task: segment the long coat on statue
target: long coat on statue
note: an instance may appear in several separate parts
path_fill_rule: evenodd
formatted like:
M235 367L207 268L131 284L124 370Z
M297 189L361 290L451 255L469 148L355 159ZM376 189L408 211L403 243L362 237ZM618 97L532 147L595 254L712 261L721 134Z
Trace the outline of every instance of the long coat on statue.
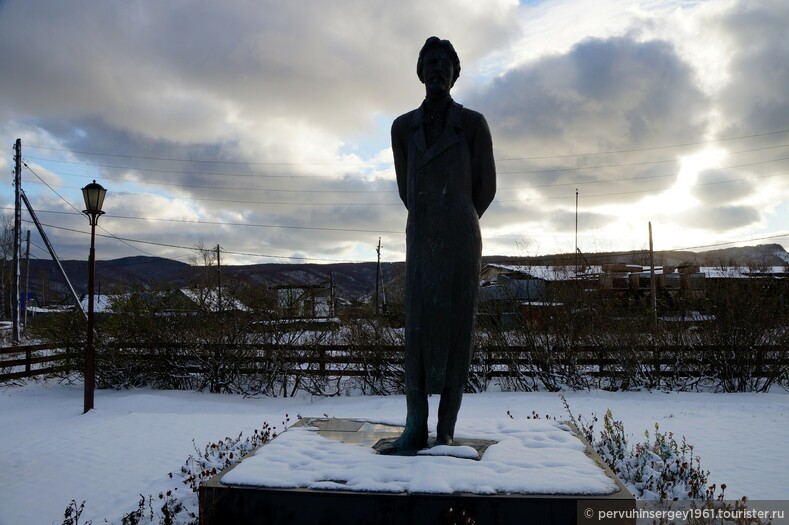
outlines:
M472 333L478 295L482 246L479 219L492 201L497 189L491 135L483 115L453 102L449 106L443 131L429 147L425 137L425 104L397 118L392 125L392 146L399 193L408 211L406 231L406 289L405 368L407 389L440 394L444 388L462 388L466 385L472 353Z

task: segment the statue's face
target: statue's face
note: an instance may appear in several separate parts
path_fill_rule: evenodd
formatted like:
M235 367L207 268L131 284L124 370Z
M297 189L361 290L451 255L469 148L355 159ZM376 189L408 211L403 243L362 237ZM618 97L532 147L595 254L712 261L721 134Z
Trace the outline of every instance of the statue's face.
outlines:
M427 96L430 98L440 98L448 94L452 86L454 75L454 68L452 59L448 53L442 48L431 48L425 54L423 60L422 79L426 87Z

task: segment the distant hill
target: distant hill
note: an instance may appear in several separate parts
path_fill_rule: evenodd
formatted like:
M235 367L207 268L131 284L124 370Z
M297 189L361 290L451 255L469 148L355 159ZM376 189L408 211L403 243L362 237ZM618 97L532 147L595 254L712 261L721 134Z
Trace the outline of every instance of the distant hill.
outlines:
M667 265L676 266L687 263L703 266L737 266L750 267L783 266L789 265L789 254L780 244L768 244L749 247L736 247L699 252L683 251L654 251L655 265ZM649 251L612 252L598 252L578 255L578 264L600 265L610 263L649 264ZM575 266L576 258L575 254L568 254L557 254L534 257L486 257L482 260L490 263L536 265Z
M338 295L350 299L358 299L371 296L374 292L375 287L376 263L372 262L358 263L307 264L266 264L226 267L223 275L227 274L250 283L268 286L310 284L333 284ZM390 283L398 279L404 267L404 263L382 263L382 276L385 283Z
M698 260L702 261L704 266L719 266L723 265L730 266L738 265L743 266L785 266L789 265L789 255L782 245L776 244L768 244L751 247L732 248L703 252L698 255ZM730 260L733 264L726 262Z
M187 282L194 271L188 264L163 258L140 256L96 262L97 291L107 292L109 287L115 289L141 287L153 287L167 282L178 283ZM29 290L36 295L41 303L53 303L60 300L70 301L68 287L53 260L36 259L30 261L29 282ZM78 295L86 293L88 285L87 261L65 260L60 263Z
M226 282L240 280L253 285L271 287L281 285L321 284L333 284L338 295L350 299L369 297L374 293L375 284L376 262L362 263L309 264L269 264L221 266L221 277ZM205 268L163 258L139 256L96 262L96 292L111 293L120 290L189 287L200 281ZM54 262L47 260L30 260L30 289L42 303L69 301L70 292ZM86 293L88 284L87 261L68 260L60 262L78 296ZM405 263L382 263L383 282L390 283L401 275ZM208 271L216 272L215 266Z
M306 264L262 264L238 266L221 266L222 278L228 282L237 279L257 286L272 286L292 284L327 284L331 281L338 295L350 299L369 298L375 291L376 262L360 263ZM136 288L166 288L187 287L198 281L205 268L163 258L139 256L97 262L97 290L105 293ZM789 254L780 244L769 244L751 247L718 249L699 253L666 251L655 252L655 265L676 265L686 263L708 266L744 266L748 267L789 266ZM49 304L69 300L70 293L55 264L48 260L30 260L30 289L40 302ZM482 263L530 265L557 265L574 266L576 259L575 253L529 257L485 256ZM636 264L649 264L649 254L645 251L605 252L579 255L579 264L598 265L617 262ZM61 262L77 294L84 294L87 289L87 262L70 260ZM383 280L388 289L396 288L402 281L404 262L382 263Z

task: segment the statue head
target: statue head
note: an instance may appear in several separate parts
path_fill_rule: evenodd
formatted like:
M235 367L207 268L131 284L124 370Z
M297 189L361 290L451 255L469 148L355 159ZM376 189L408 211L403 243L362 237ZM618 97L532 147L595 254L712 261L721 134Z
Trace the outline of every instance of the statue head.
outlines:
M417 74L421 82L425 84L429 97L431 94L431 89L434 93L440 88L436 85L430 85L436 81L445 84L441 89L446 95L459 77L461 68L459 58L451 42L433 36L428 38L420 51L417 64ZM432 67L438 69L437 75L442 76L448 73L452 78L440 79L429 78L434 71L430 71L426 72L426 69ZM435 64L433 60L426 60L426 58L434 59L439 56L443 57L448 64Z

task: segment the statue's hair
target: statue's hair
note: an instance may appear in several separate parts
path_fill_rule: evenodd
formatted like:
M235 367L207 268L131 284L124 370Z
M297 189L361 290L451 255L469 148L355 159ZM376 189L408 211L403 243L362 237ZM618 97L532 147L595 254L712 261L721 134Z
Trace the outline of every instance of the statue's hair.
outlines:
M459 77L461 69L459 58L453 46L449 40L443 40L435 36L431 36L426 41L419 53L416 69L420 81L424 82L422 75L423 59L427 51L434 48L443 48L449 55L453 61L454 77L452 80L452 87Z

